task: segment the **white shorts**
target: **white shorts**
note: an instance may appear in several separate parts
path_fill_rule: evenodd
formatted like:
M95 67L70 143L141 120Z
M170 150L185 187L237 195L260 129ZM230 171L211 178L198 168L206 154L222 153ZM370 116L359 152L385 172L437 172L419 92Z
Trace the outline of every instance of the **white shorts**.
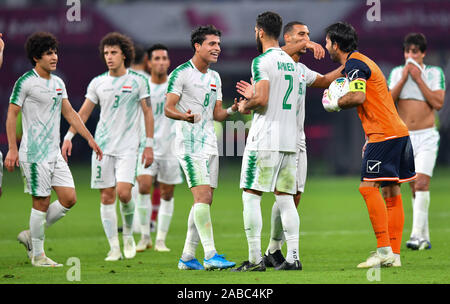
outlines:
M300 150L297 150L296 164L297 170L297 191L298 191L303 193L305 188L307 172L307 152L299 149Z
M219 159L217 155L195 155L185 154L183 155L177 155L177 158L181 167L184 171L189 188L201 185L209 185L213 188L217 188L218 183L218 179Z
M52 187L57 186L75 188L75 187L72 175L68 166L61 154L58 154L57 160L54 162L46 162L32 163L19 161L21 172L24 179L25 189L23 191L37 197L47 197L51 195Z
M165 184L170 185L181 184L183 181L182 175L179 163L177 159L173 159L169 160L165 159L154 159L152 165L147 168L145 168L142 162L142 153L140 153L137 159L137 163L136 176L149 175L153 177L157 176L157 181Z
M272 192L276 191L292 194L296 194L297 192L296 186L297 182L296 169L296 159L297 153L293 152L263 151L244 150L241 172L240 188L245 189L250 189L265 192Z
M115 187L118 182L122 182L129 183L134 185L136 170L136 160L137 156L135 155L120 156L120 157L108 155L103 155L102 161L97 161L95 152L94 154L93 152L91 164L91 188L96 189L103 189L113 187Z
M434 128L428 128L428 129L409 131L411 143L412 143L414 153L415 169L416 173L421 173L427 175L431 177L435 166L438 150L440 137L439 132Z

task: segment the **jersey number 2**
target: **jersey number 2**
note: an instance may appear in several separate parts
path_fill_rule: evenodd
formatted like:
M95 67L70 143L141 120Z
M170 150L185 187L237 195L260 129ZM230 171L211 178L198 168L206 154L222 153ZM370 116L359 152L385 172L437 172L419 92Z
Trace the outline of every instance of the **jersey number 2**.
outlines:
M288 104L287 102L290 95L293 89L293 79L292 75L285 75L284 79L289 81L289 85L287 90L283 99L283 110L290 110L291 108L291 104Z

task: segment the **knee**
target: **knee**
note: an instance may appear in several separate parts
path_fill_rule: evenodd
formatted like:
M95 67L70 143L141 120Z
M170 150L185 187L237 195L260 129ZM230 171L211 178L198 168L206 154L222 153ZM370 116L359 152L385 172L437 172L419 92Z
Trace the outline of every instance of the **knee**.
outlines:
M105 191L101 193L101 202L104 204L114 204L115 202L115 193L113 192Z
M429 183L427 181L421 180L419 180L415 182L415 189L413 190L418 191L428 191L429 189Z
M131 191L128 191L123 189L118 191L118 195L120 202L127 203L131 200Z
M141 194L150 194L151 184L152 183L144 182L140 182L138 185L140 195Z
M173 197L174 192L173 190L171 191L165 191L161 192L161 197L162 199L167 201L172 199Z
M65 203L66 207L70 209L71 208L76 204L77 200L76 194L74 192L72 195L65 200Z

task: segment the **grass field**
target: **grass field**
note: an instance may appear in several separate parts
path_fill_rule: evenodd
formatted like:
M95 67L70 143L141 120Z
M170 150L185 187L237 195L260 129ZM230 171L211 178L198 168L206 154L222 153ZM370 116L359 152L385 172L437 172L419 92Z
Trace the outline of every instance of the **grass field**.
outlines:
M227 271L181 271L176 268L184 244L187 218L192 201L190 192L185 183L175 189L175 210L166 245L173 250L169 253L160 253L152 250L137 254L136 259L111 262L104 262L109 247L100 222L99 193L89 188L90 172L87 167L73 165L72 169L77 189L78 203L64 218L46 231L45 247L47 255L58 262L66 264L70 257L80 258L81 280L77 282L68 281L66 275L71 266L67 265L61 268L43 269L32 267L26 256L24 248L16 240L17 234L28 226L31 203L31 198L23 192L23 185L18 169L13 174L5 171L3 185L4 193L0 200L0 283L120 283L183 284L230 284L355 283L450 283L450 237L450 217L449 200L450 170L437 168L431 186L432 202L430 208L430 227L433 249L425 251L408 251L403 244L410 235L412 215L409 187L402 187L405 215L405 225L401 258L404 265L400 268L382 268L379 281L368 281L366 270L356 269L356 265L365 259L376 246L375 237L372 231L366 207L357 189L358 177L310 177L307 183L307 190L299 206L300 220L300 257L303 264L303 271L278 272L270 269L264 273L234 273ZM212 209L212 216L216 249L238 264L247 259L247 244L243 227L241 193L238 188L239 168L223 166ZM262 200L263 224L262 247L265 251L269 239L270 213L274 195L266 194ZM202 262L203 250L200 244L196 255Z

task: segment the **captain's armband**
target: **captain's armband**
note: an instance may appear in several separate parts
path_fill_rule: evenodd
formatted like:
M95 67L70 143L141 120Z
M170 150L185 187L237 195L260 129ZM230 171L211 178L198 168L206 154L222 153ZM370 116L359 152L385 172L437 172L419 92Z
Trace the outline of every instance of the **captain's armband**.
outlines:
M366 93L366 81L363 79L359 78L354 80L349 83L349 91L352 92L361 92Z

